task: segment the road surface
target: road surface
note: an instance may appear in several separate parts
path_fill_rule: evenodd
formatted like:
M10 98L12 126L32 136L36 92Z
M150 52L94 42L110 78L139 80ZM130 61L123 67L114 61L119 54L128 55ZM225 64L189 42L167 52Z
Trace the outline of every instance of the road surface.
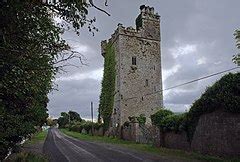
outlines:
M140 152L123 147L118 146L114 145L101 143L97 142L88 142L75 139L71 137L65 135L55 128L49 129L48 135L44 144L43 153L47 155L51 162L68 162L66 161L75 162L82 162L80 161L87 162L131 162L150 161L161 161L166 162L171 161L181 161L172 158L159 156L151 154Z

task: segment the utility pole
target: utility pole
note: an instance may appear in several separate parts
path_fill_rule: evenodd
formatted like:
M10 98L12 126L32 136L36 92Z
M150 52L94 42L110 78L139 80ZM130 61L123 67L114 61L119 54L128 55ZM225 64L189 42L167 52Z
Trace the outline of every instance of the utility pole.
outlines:
M91 129L92 135L93 137L93 102L91 102L91 113L92 125Z

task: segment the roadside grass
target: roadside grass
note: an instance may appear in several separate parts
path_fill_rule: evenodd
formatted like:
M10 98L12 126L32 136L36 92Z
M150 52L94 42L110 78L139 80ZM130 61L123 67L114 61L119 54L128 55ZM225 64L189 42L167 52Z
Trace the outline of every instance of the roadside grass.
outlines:
M175 158L173 157L178 158L184 160L197 160L201 161L220 162L224 161L229 162L236 162L240 160L240 159L223 159L223 158L206 155L202 155L198 153L184 151L180 150L163 148L162 147L160 148L155 147L149 144L142 144L130 141L123 140L116 138L112 137L98 136L92 136L87 134L83 134L76 132L70 131L66 129L60 129L61 132L71 137L86 141L90 141L101 142L105 143L114 144L125 147L141 151L146 152L153 153L161 156L165 156Z
M10 161L14 162L48 162L48 159L43 156L39 154L35 154L30 152L22 152L20 153L19 153L14 157L15 158Z
M24 145L35 144L39 143L40 142L45 140L48 132L46 129L45 131L41 131L34 134L33 137L25 142Z
M49 161L47 157L44 155L37 152L35 152L23 150L24 151L18 152L20 153L13 154L13 156L9 158L9 161L16 162L47 162ZM45 141L48 132L46 129L45 131L41 131L34 134L31 139L27 140L23 145L25 148L25 146L30 147L33 145L37 145L41 142Z

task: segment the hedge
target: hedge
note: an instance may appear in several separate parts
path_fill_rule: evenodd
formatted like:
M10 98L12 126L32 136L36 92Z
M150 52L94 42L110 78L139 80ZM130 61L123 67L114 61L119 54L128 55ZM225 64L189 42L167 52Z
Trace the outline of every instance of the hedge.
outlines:
M162 109L150 116L153 124L158 126L164 131L178 131L185 130L188 136L188 140L191 142L197 125L199 120L200 116L204 114L213 112L218 109L222 109L226 112L235 113L240 113L240 72L234 74L230 73L224 76L212 86L207 88L207 89L198 100L195 101L188 112L184 114L178 115L173 114L170 110Z
M185 128L184 123L184 122L186 118L186 114L174 114L172 111L164 109L160 109L159 111L152 115L151 116L152 123L157 126L163 131L173 131L177 132L183 130Z
M186 116L187 120L186 122L188 136L190 141L191 141L195 131L199 119L201 115L208 113L214 112L218 109L222 109L226 112L236 113L240 113L240 74L239 72L237 73L230 73L224 76L212 86L207 88L206 90L199 99L194 102Z

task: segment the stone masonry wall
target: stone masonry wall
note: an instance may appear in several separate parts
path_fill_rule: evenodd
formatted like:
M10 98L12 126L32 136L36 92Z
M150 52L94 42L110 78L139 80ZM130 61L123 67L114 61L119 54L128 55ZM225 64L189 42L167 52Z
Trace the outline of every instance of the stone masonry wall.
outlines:
M197 151L204 154L216 155L221 156L239 156L240 158L240 114L236 114L224 112L222 110L207 114L201 116L193 138L191 146L194 151Z
M210 155L228 157L240 157L240 114L229 113L219 110L212 113L205 114L200 117L197 127L192 140L191 145L189 141L188 143L186 132L177 133L173 132L169 132L161 133L158 129L158 140L156 140L156 146L160 146L168 148L186 150L190 150L198 152L202 154L206 154Z
M160 45L160 17L155 13L153 8L146 6L140 6L140 13L137 19L139 23L136 24L137 28L129 27L125 28L119 23L117 28L108 41L101 41L102 53L104 57L106 44L112 44L115 50L116 70L116 77L115 88L114 103L111 126L116 127L123 125L123 123L127 121L129 116L138 116L143 113L147 118L147 124L150 124L150 115L155 113L160 108L163 106L163 102L161 90L162 90L161 56ZM136 57L136 65L132 65L132 58Z
M182 131L184 132L177 132L179 133L172 132L168 132L164 133L164 147L175 149L190 150L190 143L188 142L186 132Z

